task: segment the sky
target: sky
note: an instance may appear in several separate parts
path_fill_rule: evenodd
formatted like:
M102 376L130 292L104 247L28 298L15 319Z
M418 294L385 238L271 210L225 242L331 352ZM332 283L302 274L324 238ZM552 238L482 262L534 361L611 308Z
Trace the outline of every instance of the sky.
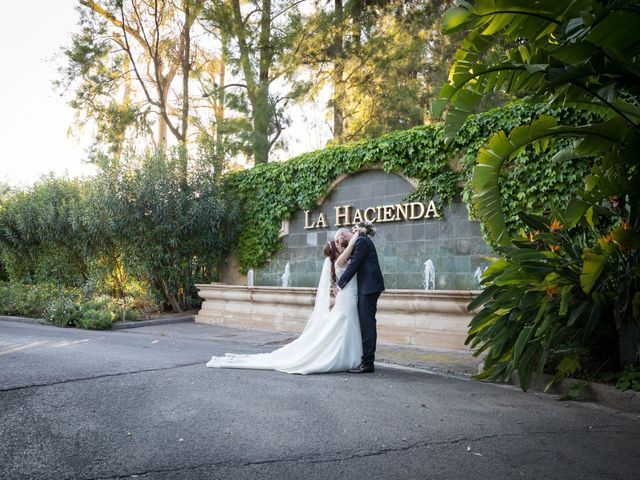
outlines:
M73 177L93 174L96 169L82 161L90 141L87 134L82 138L68 136L68 131L73 122L74 113L51 83L60 76L56 68L64 63L60 49L70 43L71 34L76 30L77 14L75 7L77 0L33 0L27 3L16 1L2 1L3 21L0 30L0 53L4 67L0 76L0 180L16 187L26 187L42 176L52 173L57 176L66 175ZM322 106L320 101L315 104L291 109L292 125L283 135L288 147L287 151L274 154L273 159L285 159L306 151L321 148L330 134L322 119Z
M57 77L57 64L54 57L60 54L60 48L68 43L76 23L75 0L33 0L29 2L2 2L3 20L0 30L0 49L3 67L0 77L0 180L15 186L28 186L41 176L52 172L59 176L67 173L71 176L79 176L92 173L94 168L82 162L88 142L68 137L67 132L73 121L74 112L53 88L52 83Z

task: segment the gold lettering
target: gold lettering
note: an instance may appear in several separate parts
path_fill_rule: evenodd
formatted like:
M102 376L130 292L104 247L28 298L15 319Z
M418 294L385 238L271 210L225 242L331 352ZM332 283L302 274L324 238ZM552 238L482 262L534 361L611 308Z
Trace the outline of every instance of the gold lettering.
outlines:
M374 207L370 207L366 209L364 213L364 220L368 222L374 222L375 220L375 216L374 218L370 218L369 215L370 212L376 213L376 208Z
M392 205L387 205L383 207L383 221L387 222L388 221L395 221L396 219L395 214L394 216L395 211L395 207Z
M408 220L409 216L409 204L404 203L406 204L399 204L395 205L396 213L396 220L399 221L404 220Z
M440 216L437 211L435 203L432 199L428 205L426 211L425 217L423 218L429 218L430 216L433 218L439 218Z
M311 229L316 228L316 224L310 222L310 211L306 210L305 213L305 224L304 229Z
M412 220L422 218L424 217L425 209L424 204L418 202L414 202L410 204L410 209L411 213L410 218ZM419 213L416 213L416 208L418 208L419 206Z
M385 221L383 217L382 212L383 207L381 206L377 206L376 208L375 206L377 213L377 221L379 222L383 222Z
M350 218L350 212L351 206L336 206L335 209L335 226L341 226L346 225L351 223Z
M316 225L317 228L327 228L328 226L326 215L327 214L323 212L319 215Z
M356 209L351 223L354 224L356 224L363 221L362 213L361 209Z

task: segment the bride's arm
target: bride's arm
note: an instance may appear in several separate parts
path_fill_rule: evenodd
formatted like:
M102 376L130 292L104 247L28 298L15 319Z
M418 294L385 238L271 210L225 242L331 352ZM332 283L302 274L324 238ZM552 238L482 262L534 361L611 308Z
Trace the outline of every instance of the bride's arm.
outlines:
M356 231L351 238L348 245L345 249L336 260L336 265L340 267L344 267L346 265L349 258L350 257L355 245L355 243L359 235L359 231Z

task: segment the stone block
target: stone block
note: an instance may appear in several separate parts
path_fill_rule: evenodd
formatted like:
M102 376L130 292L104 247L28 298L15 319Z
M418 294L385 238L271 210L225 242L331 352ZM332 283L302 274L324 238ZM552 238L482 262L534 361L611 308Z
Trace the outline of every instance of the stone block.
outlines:
M454 270L456 273L469 272L471 269L471 257L467 255L455 255L454 258Z
M318 246L318 234L315 232L311 232L306 234L306 245L314 247Z
M470 253L470 244L471 244L470 240L466 239L455 239L455 254L458 255L467 255L467 257Z
M454 222L454 234L456 238L463 238L476 237L481 236L480 228L478 223L466 220L461 220Z
M410 239L413 241L423 241L425 237L425 225L423 224L412 224L411 227L411 234Z

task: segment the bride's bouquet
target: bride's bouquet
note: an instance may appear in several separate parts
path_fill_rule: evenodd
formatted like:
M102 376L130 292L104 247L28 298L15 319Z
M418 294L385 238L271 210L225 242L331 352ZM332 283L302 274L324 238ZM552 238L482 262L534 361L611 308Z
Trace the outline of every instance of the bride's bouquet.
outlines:
M359 231L361 235L366 235L369 237L374 237L376 232L372 222L366 221L362 221L355 224L352 231Z

